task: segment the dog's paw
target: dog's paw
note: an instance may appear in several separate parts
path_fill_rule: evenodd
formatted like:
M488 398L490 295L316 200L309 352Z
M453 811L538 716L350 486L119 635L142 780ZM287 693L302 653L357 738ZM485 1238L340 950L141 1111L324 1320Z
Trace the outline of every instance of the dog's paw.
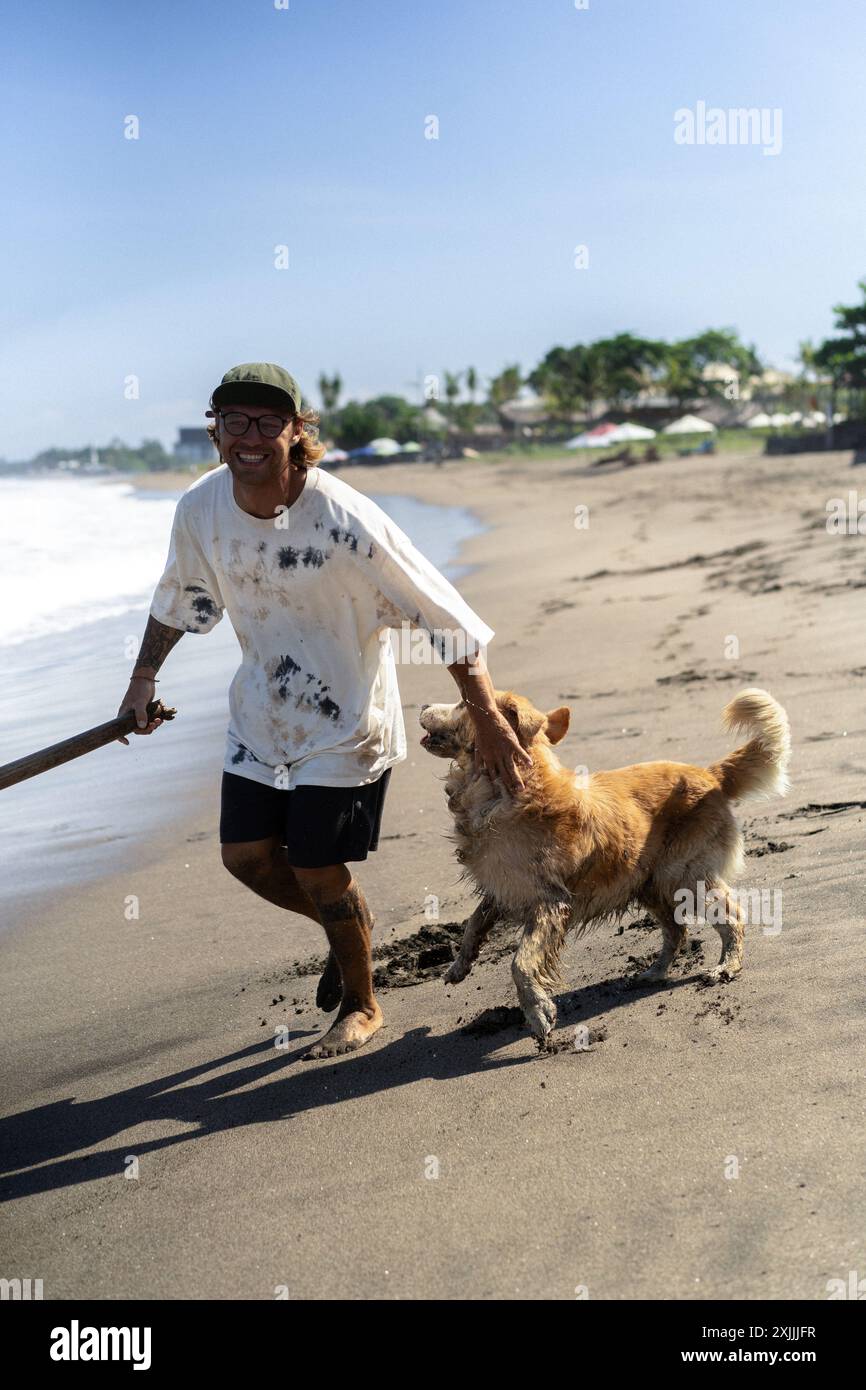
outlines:
M734 962L727 962L705 972L704 977L707 983L713 984L730 982L740 971L742 967L741 964Z
M653 965L635 976L633 982L636 987L665 982L668 978L668 973L666 969Z
M461 982L470 973L471 967L471 963L462 958L458 955L448 968L444 975L443 979L445 984L455 984Z
M557 1018L557 1009L553 1001L549 999L542 999L525 1011L525 1018L528 1026L540 1049L546 1048L548 1038L556 1024Z

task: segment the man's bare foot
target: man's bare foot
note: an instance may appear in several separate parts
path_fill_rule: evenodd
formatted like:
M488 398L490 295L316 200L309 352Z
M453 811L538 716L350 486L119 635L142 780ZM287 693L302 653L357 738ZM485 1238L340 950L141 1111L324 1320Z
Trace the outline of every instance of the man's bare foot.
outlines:
M342 981L340 968L332 951L328 957L327 964L319 981L316 994L316 1003L318 1008L325 1012L331 1012L338 1007L342 999Z
M359 1049L383 1026L383 1016L379 1007L375 1004L375 1012L353 1011L338 1019L318 1043L314 1044L304 1056L304 1060L336 1056Z

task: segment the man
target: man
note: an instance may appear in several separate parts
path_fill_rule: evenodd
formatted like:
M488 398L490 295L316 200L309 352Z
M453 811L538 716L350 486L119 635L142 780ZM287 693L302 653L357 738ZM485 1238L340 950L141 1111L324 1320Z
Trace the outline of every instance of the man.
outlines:
M176 508L167 566L156 590L133 675L119 712L135 710L138 734L150 734L159 722L146 720L158 670L184 632L209 632L227 608L243 657L230 689L230 716L223 776L220 833L223 864L236 878L271 903L321 923L331 948L316 1000L326 1012L339 1006L336 1021L308 1056L331 1056L360 1048L383 1024L372 987L371 952L372 914L348 864L363 861L377 846L383 803L392 766L406 757L405 733L388 628L404 622L426 630L444 653L447 633L461 655L447 666L476 722L478 762L516 791L529 758L495 704L493 687L480 653L494 634L403 533L370 499L316 466L324 450L314 435L315 413L304 409L296 380L280 366L257 363L232 368L212 394L209 427L222 462L185 491Z

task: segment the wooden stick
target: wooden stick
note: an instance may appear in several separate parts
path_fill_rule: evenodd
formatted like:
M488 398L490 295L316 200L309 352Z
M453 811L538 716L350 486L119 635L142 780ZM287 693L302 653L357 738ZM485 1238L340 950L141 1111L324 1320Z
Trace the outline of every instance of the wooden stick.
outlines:
M135 713L131 709L123 715L0 767L0 789L4 789L92 751L134 731L137 727ZM176 709L165 707L160 700L153 700L147 706L148 723L157 718L168 722L176 716Z

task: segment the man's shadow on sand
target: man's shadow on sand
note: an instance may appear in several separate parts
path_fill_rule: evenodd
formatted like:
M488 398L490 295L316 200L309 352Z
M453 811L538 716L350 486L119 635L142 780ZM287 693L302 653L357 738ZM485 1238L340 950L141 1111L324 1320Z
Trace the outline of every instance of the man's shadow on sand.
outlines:
M538 1055L522 1024L483 1038L457 1029L433 1038L425 1024L387 1042L387 1026L366 1050L315 1063L300 1060L320 1030L297 1032L279 1047L272 1037L240 1050L93 1101L66 1099L0 1119L0 1150L3 1154L0 1200L6 1201L107 1177L123 1177L129 1156L142 1156L241 1126L286 1120L310 1110L370 1096L423 1079L450 1081L477 1069L497 1069L531 1063ZM559 1036L565 1029L634 1001L635 991L628 980L618 977L559 995ZM105 1139L163 1119L195 1126L189 1132L148 1140L131 1137L126 1143L100 1153L79 1154ZM517 1056L491 1057L499 1048L524 1038L528 1047ZM641 994L693 982L688 977L641 989Z

